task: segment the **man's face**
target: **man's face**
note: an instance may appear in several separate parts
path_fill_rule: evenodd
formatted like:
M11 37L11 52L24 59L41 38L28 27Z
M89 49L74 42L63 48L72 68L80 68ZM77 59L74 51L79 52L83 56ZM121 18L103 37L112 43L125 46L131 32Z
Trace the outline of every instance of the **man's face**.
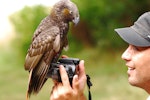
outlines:
M123 58L126 62L126 66L128 67L128 72L127 70L128 76L128 80L131 85L137 86L143 88L144 88L144 89L149 87L150 89L150 47L139 47L131 45L129 45L129 46L126 50L122 55L122 60Z

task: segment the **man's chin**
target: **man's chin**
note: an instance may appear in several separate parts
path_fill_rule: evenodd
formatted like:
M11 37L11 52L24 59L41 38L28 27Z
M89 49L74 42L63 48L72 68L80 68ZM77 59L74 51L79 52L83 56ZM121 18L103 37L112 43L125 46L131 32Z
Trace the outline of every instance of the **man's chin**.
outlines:
M135 81L136 80L130 77L128 79L129 84L133 86L137 86L137 82Z
M139 82L138 82L134 80L128 79L129 84L136 87L141 87Z

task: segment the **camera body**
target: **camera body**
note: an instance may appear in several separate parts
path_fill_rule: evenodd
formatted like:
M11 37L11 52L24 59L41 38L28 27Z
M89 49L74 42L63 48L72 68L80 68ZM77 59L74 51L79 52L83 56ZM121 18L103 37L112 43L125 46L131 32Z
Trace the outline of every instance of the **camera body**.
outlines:
M67 74L71 85L72 83L73 76L76 74L77 67L80 61L78 58L62 58L60 59L59 59L57 63L51 63L47 76L47 78L51 78L59 82L62 82L59 70L59 66L62 65L65 67Z

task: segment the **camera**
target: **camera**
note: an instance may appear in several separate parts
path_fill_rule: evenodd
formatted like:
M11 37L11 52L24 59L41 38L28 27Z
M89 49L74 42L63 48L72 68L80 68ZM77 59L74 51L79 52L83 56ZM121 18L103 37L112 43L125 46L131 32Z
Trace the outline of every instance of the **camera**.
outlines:
M67 73L70 83L71 85L72 83L73 76L76 74L78 63L79 65L80 60L77 58L62 58L58 60L59 61L55 63L51 63L47 76L47 78L51 78L59 82L62 82L59 70L59 66L62 65L63 65Z

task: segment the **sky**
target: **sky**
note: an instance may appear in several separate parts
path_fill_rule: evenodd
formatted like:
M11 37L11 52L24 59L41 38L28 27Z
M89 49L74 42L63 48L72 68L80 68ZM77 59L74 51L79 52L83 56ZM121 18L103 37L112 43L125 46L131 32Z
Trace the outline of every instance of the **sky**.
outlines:
M1 0L0 3L0 44L2 44L6 42L7 39L8 41L10 37L11 39L14 35L12 31L13 31L12 27L8 19L8 16L16 11L20 10L21 9L25 6L27 5L28 6L32 6L37 4L41 4L47 6L54 6L52 5L60 0Z

